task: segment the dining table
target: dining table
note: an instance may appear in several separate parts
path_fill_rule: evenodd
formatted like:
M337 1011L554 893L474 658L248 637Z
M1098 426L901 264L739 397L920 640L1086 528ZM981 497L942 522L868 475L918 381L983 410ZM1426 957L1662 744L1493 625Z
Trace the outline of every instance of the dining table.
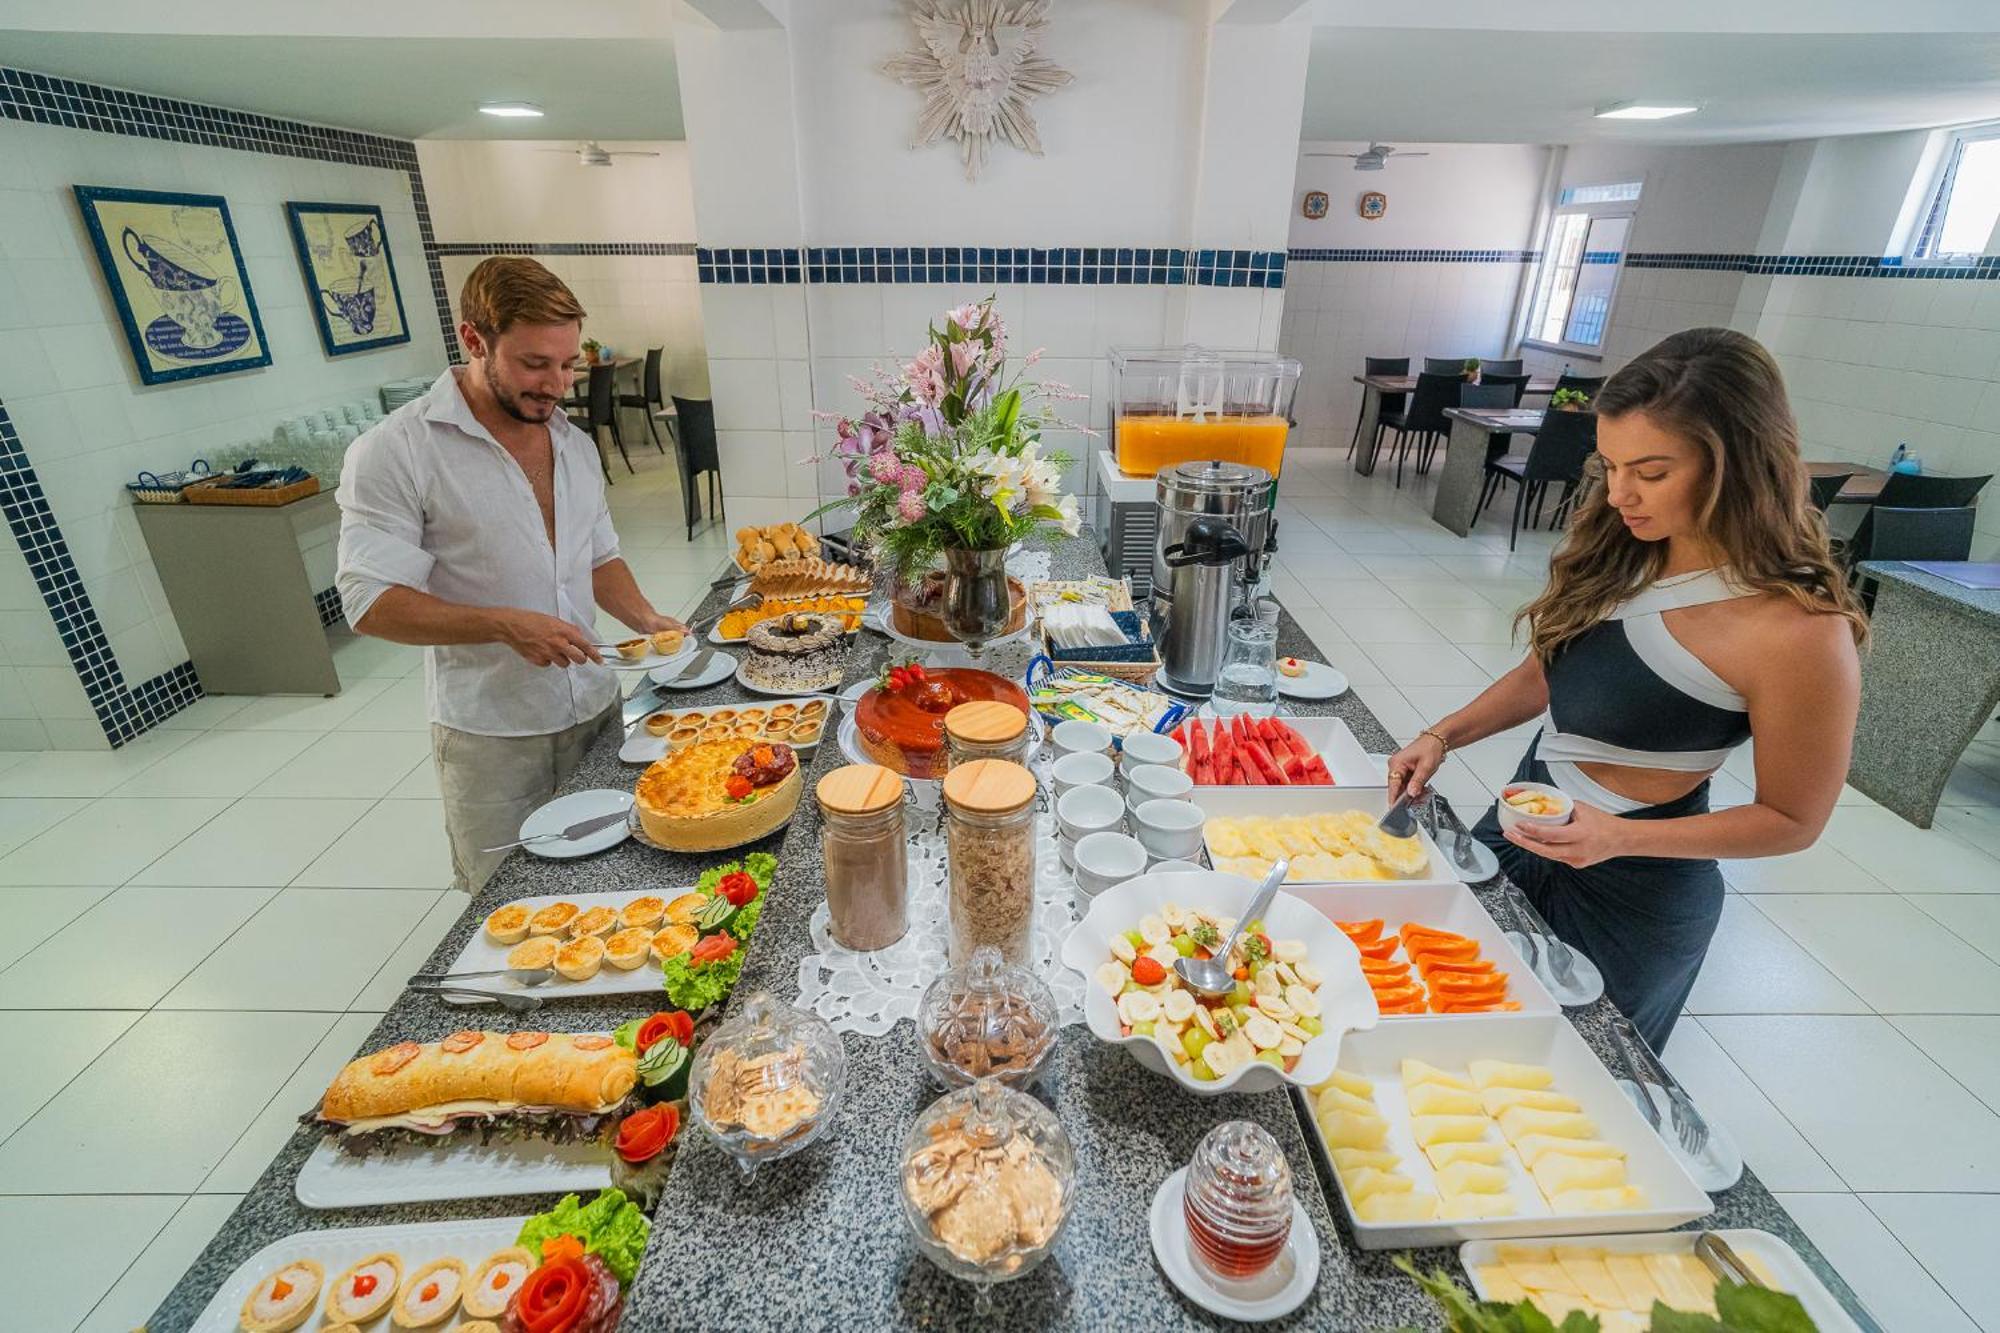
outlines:
M1154 1194L1217 1123L1245 1119L1271 1134L1292 1169L1295 1199L1319 1243L1319 1273L1298 1309L1264 1326L1276 1329L1442 1329L1444 1314L1387 1252L1359 1249L1321 1155L1306 1139L1317 1132L1309 1100L1293 1089L1198 1097L1070 1021L1034 1094L1058 1117L1074 1151L1078 1182L1074 1204L1047 1260L1017 1279L993 1286L988 1309L974 1288L939 1271L917 1248L903 1211L899 1162L912 1125L937 1096L910 1017L875 1033L844 1027L845 1090L828 1133L809 1148L746 1177L733 1158L693 1123L683 1125L640 1267L624 1295L623 1330L802 1329L1240 1329L1179 1293L1155 1262L1148 1221ZM821 816L809 794L784 829L733 852L692 855L656 850L633 840L576 860L513 852L440 940L426 970L445 971L496 908L527 897L608 890L673 896L714 864L756 850L776 854L777 867L728 1010L758 991L798 1004L826 959ZM300 1169L322 1134L302 1123L152 1316L149 1333L184 1333L258 1249L289 1233L330 1228L526 1215L552 1207L554 1197L525 1195L329 1209L306 1208L295 1192ZM1880 1333L1843 1279L1749 1168L1698 1226L1760 1228L1789 1244L1865 1330ZM361 1046L369 1053L402 1041L437 1041L466 1026L508 1019L406 989ZM603 1032L660 1006L662 999L631 995L553 999L521 1026L572 1033ZM607 727L559 791L630 790L642 767L620 761L621 730ZM1355 692L1318 702L1287 701L1297 715L1338 717L1367 751L1383 755L1398 743ZM1103 575L1103 556L1088 530L1076 538L1030 538L1055 580ZM1599 1059L1614 1062L1613 1006L1602 998L1565 1015ZM901 647L866 628L849 642L844 681L869 681ZM674 707L762 703L731 679L673 695ZM847 758L833 731L802 760L806 791ZM1481 905L1496 916L1517 914L1521 895L1503 876L1472 888ZM1281 609L1276 649L1281 655L1322 656L1304 627ZM1455 1245L1406 1251L1419 1269L1465 1277ZM979 665L1004 675L1025 668L1027 645L988 645ZM713 590L695 618L717 613L732 590ZM919 805L910 812L912 834L934 833Z
M1432 508L1432 519L1459 537L1467 537L1478 516L1479 501L1484 488L1485 466L1494 437L1501 435L1535 435L1540 429L1545 412L1537 408L1476 408L1454 407L1444 410L1452 425L1445 446Z
M1846 462L1808 460L1806 465L1809 475L1815 478L1845 475L1849 478L1833 498L1833 504L1872 504L1880 494L1890 475L1887 471L1869 465Z
M1356 374L1352 380L1363 386L1364 396L1357 444L1353 454L1354 470L1364 476L1373 474L1377 459L1377 429L1384 395L1408 395L1414 391L1419 377L1412 375ZM1546 396L1553 393L1559 382L1559 377L1541 374L1532 376L1523 390L1523 396Z

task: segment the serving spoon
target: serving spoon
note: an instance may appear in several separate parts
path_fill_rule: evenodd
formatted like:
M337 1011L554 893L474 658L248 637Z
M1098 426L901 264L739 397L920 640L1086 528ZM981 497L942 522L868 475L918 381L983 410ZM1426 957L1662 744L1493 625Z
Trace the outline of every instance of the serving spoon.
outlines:
M1250 921L1260 919L1269 909L1289 870L1289 859L1281 857L1274 862L1245 912L1236 922L1226 941L1205 960L1183 955L1175 960L1175 970L1180 979L1192 989L1202 994L1217 995L1231 991L1236 983L1227 965L1227 960Z

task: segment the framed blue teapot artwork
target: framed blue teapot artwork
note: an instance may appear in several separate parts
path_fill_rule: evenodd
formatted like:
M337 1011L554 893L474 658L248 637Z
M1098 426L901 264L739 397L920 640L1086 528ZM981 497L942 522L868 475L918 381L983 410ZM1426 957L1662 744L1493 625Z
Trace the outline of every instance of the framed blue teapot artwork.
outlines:
M224 197L78 185L73 189L142 383L153 385L271 365L271 355Z
M332 357L408 342L410 338L382 211L375 205L287 202L286 210L308 295L325 352Z

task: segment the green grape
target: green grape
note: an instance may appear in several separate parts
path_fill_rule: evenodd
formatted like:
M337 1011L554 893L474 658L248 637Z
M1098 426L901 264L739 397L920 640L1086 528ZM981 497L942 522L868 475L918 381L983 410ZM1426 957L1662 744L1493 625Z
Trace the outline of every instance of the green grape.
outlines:
M1294 1021L1301 1029L1314 1036L1321 1035L1324 1031L1324 1025L1318 1017L1308 1016L1297 1016Z
M1213 1039L1197 1024L1184 1031L1181 1038L1182 1046L1191 1059L1198 1058Z
M1177 953L1183 957L1191 957L1195 952L1197 947L1196 943L1191 936L1184 934L1173 937L1172 943Z

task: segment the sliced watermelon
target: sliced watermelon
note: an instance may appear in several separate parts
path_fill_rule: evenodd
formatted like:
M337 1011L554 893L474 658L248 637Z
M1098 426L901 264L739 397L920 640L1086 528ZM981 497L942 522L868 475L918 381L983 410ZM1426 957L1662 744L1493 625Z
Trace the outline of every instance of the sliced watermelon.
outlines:
M1309 785L1335 785L1323 758L1317 754L1313 754L1304 761L1305 783Z
M1245 751L1260 772L1263 781L1270 785L1289 785L1283 771L1277 764L1261 740L1253 740L1244 745Z

